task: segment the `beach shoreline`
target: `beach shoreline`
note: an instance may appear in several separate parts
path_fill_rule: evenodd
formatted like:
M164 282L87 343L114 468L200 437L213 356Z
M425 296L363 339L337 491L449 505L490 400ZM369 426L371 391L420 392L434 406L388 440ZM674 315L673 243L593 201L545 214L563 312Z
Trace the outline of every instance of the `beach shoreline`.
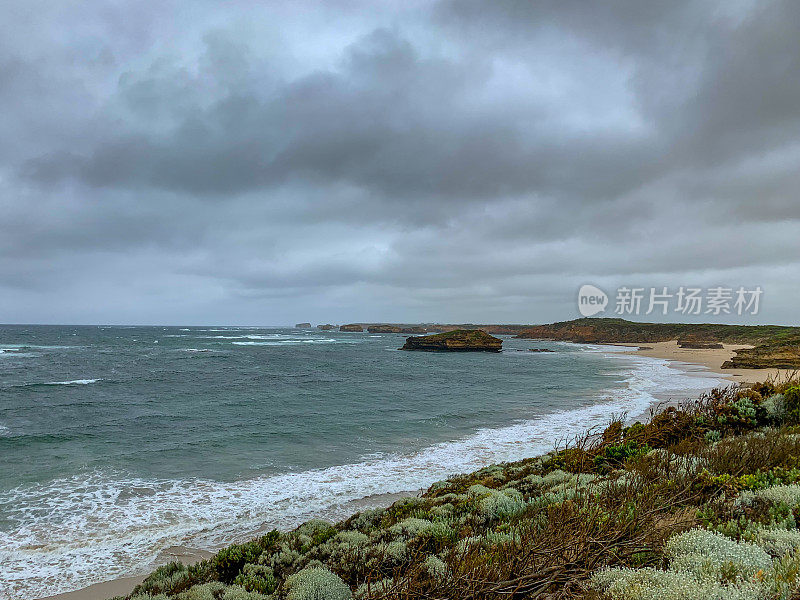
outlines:
M621 354L645 357L668 361L668 366L678 370L685 375L707 378L711 375L732 383L750 383L772 377L781 377L790 371L774 369L721 369L722 363L730 358L736 350L747 346L726 344L722 349L695 349L679 348L676 341L635 344L608 344L626 348ZM76 590L39 598L35 600L105 600L112 597L128 595L154 568L172 561L179 561L189 565L214 555L208 550L178 546L166 550L147 569L145 574L122 577L98 583ZM337 506L317 516L334 522L364 509L388 505L403 497L418 495L422 490L411 490L404 492L372 495ZM655 393L656 402L644 412L630 416L634 418L641 418L654 408L680 404L687 398ZM273 528L269 523L248 534L251 539Z
M149 573L159 566L175 561L190 565L214 556L212 551L184 546L177 546L164 550L158 558L146 568L143 574L121 577L97 583L75 590L38 598L34 600L107 600L113 597L129 595L135 587L142 582ZM372 508L387 506L402 498L419 495L425 490L411 490L400 492L372 495L357 499L332 508L319 514L315 517L335 522L357 512ZM244 536L248 540L262 535L275 528L268 523ZM235 543L234 539L229 543Z
M753 347L748 345L722 344L723 348L706 349L680 348L676 340L671 341L650 343L644 342L640 344L635 343L615 344L626 347L633 347L628 354L668 360L674 368L681 364L683 372L713 373L723 379L738 383L753 383L770 379L782 379L795 372L790 369L723 369L722 364L734 356L737 350ZM698 371L697 366L703 367Z

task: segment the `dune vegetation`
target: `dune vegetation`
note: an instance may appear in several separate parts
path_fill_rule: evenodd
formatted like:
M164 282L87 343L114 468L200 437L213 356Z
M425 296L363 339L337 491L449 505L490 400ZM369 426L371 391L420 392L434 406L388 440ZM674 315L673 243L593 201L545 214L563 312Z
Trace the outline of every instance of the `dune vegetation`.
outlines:
M128 600L311 600L382 599L583 598L620 600L759 599L800 597L800 568L800 387L795 380L716 390L680 406L654 410L646 422L625 426L621 418L545 456L485 468L434 484L418 497L403 499L386 508L364 511L336 524L313 520L288 533L275 531L246 543L227 547L208 560L188 567L174 562L156 570L128 596Z

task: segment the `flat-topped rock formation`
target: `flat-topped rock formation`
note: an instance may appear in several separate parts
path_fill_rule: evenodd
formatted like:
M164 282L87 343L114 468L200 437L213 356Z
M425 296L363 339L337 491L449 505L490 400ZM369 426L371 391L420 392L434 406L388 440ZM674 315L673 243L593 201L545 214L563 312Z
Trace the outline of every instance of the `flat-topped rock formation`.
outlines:
M322 324L317 326L318 329L327 331L329 330L333 330L335 326L331 324Z
M402 328L398 326L394 325L371 325L366 329L370 333L402 333Z
M339 326L339 331L344 332L363 332L364 330L362 326L358 324L347 324Z
M751 348L745 348L737 350L735 356L722 364L722 369L733 368L761 369L765 368L800 369L800 335L787 335L769 341L762 345Z
M691 349L722 349L724 348L723 344L716 342L711 341L707 342L692 340L678 340L678 345L680 348Z
M481 330L465 330L461 329L433 335L408 337L401 350L460 352L474 351L497 352L502 351L502 340L491 335Z
M311 326L312 326L310 322L304 322L300 323L295 324L295 328L300 328L304 329L311 328Z

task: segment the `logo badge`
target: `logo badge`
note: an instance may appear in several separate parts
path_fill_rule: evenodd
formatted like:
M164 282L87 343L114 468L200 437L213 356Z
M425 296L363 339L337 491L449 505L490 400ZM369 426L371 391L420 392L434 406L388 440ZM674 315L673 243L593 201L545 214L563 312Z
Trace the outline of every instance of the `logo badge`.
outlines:
M604 311L608 304L608 296L604 291L593 285L585 284L579 289L578 296L578 308L581 315L585 317L590 317Z

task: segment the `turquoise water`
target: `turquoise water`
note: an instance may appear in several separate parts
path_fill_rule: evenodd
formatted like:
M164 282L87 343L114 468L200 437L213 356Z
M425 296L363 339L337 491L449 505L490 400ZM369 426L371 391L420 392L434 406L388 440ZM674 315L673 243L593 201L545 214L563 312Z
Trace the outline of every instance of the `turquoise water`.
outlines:
M663 361L621 355L609 348L507 339L501 354L398 352L405 336L272 328L90 327L0 326L0 564L0 597L33 598L144 570L164 548L177 544L211 549L246 535L261 526L289 526L371 494L418 489L446 476L494 462L538 454L616 412L639 413L651 405L656 388L684 398L712 385L716 380L682 376ZM533 346L552 348L554 353L529 353Z

